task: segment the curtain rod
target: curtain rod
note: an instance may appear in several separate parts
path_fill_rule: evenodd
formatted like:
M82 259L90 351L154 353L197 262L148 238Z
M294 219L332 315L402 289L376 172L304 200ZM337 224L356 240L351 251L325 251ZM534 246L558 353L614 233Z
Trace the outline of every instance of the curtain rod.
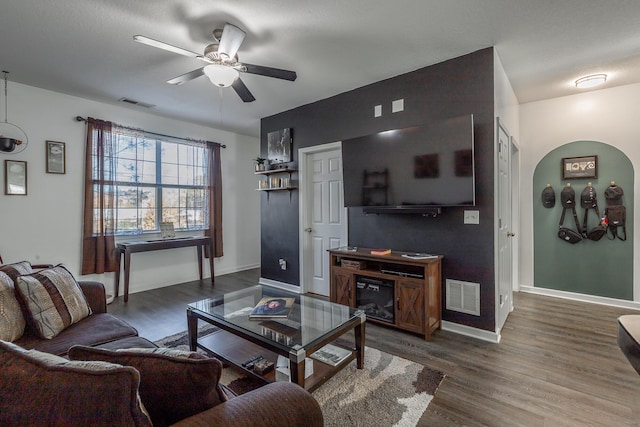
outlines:
M127 126L116 124L120 127L126 129L136 131L140 131L152 135L171 138L184 140L191 141L196 141L196 140L180 137L148 131ZM79 122L87 122L87 119L81 116L75 116L75 120ZM226 145L215 142L212 143L218 145L222 148L227 148Z

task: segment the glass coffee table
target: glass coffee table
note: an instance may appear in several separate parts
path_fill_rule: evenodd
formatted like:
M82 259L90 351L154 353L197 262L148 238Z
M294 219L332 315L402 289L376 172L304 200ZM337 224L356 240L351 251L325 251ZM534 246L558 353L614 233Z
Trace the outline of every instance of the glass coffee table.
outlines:
M310 391L314 390L356 358L358 370L363 368L364 357L366 316L363 311L315 297L293 293L266 286L258 285L217 297L188 304L187 309L188 332L190 349L194 351L198 348L244 371L250 375L269 382L275 381L278 356L284 356L289 362L290 380ZM264 297L295 298L288 317L268 317L250 320L249 313ZM256 358L264 359L263 365L272 362L273 368L258 374L249 363ZM198 338L198 326L199 320L220 328L212 333ZM305 372L305 366L311 355L316 352L312 363L313 373ZM353 345L345 335L352 331L354 340Z

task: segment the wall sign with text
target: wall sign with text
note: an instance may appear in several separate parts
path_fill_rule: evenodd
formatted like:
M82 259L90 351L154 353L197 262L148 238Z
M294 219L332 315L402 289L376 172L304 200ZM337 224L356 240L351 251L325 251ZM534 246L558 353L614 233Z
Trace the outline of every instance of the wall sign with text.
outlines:
M562 158L562 179L576 179L597 178L597 156L592 156L572 157L566 158Z

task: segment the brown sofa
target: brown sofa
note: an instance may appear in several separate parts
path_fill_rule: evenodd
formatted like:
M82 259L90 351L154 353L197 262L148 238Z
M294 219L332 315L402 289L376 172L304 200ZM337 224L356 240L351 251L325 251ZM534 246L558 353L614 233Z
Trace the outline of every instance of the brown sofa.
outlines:
M107 313L106 295L104 286L101 282L89 281L78 281L79 284L92 311L91 315L68 327L52 339L44 339L39 337L33 329L27 325L24 335L14 343L26 349L33 349L57 355L64 356L73 345L85 345L90 346L107 345L113 348L129 348L133 346L149 346L149 342L138 336L137 330L126 322L112 315Z
M189 352L187 361L156 354L135 354L144 350L132 350L141 347L148 351L161 352L154 344L138 335L137 330L127 323L107 313L106 295L103 283L91 281L78 282L91 310L91 315L67 327L51 339L42 339L28 323L23 335L12 343L0 340L0 425L75 425L162 426L169 425L192 426L323 426L323 417L319 405L309 393L297 385L288 383L274 383L237 397L231 395L219 383L222 365L218 360Z

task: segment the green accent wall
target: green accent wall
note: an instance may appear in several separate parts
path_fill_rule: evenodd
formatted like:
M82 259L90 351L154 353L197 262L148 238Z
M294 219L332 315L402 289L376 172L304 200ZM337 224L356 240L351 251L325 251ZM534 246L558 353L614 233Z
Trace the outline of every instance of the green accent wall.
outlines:
M551 151L539 162L534 173L533 185L534 261L534 286L543 288L633 301L633 222L634 172L632 164L626 155L616 148L604 143L592 141L577 141L566 144ZM590 181L596 189L599 212L603 217L606 206L604 192L612 180L624 190L623 203L626 208L627 227L627 241L609 240L606 236L597 242L586 239L574 244L563 241L557 236L562 209L560 201L560 192L570 182L576 193L576 209L580 225L582 228L584 210L580 205L580 194ZM561 167L561 159L568 157L598 155L598 178L562 180ZM544 208L541 201L541 194L546 185L551 183L556 195L556 203L554 208ZM563 226L575 229L573 217L568 210ZM596 214L589 211L588 230L597 224Z

